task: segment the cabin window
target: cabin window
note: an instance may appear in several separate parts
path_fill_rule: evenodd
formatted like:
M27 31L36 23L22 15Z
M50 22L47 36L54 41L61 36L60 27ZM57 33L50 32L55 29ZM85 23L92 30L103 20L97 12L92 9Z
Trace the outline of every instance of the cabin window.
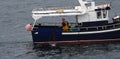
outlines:
M97 19L100 19L108 17L107 16L107 10L100 10L96 12L97 14Z
M101 19L102 18L102 14L101 11L97 11L97 19Z
M106 18L107 14L107 10L103 10L103 18Z
M91 3L86 3L85 5L88 7L92 5Z

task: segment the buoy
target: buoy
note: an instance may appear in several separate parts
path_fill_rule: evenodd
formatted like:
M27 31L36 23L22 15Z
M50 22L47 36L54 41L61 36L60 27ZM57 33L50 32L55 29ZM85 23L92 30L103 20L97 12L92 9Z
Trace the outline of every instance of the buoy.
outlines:
M31 24L27 24L25 27L26 31L31 31L32 27L32 25Z

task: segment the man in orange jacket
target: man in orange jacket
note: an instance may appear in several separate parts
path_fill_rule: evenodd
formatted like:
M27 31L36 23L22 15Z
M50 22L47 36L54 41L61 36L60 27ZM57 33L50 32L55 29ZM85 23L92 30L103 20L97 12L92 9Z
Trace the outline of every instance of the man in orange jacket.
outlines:
M65 21L65 18L62 18L62 28L64 32L68 32L69 30L69 25L68 21Z

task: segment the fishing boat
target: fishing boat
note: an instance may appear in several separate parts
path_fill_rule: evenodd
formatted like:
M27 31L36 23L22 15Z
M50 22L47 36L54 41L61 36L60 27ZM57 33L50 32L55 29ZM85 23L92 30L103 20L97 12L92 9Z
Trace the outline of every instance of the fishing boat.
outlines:
M79 6L69 7L62 7L44 8L36 8L32 10L32 16L34 20L33 26L29 24L26 28L31 30L33 42L35 46L36 45L38 44L41 45L48 45L71 44L80 44L91 43L108 42L119 41L120 39L120 16L116 16L111 18L110 20L109 16L110 4L105 4L96 6L95 3L95 1L91 0L79 0L77 1L81 4ZM65 18L65 16L74 16L74 18L73 18L71 22L71 20ZM50 17L57 17L59 18L55 21L51 20ZM47 20L45 20L43 19L47 17L48 17ZM46 22L43 22L44 21Z

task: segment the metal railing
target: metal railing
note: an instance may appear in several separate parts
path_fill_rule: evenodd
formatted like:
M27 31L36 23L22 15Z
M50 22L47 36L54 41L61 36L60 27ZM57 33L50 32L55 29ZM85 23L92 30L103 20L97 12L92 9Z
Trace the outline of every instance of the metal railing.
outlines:
M87 31L90 31L90 29L97 30L106 30L111 29L120 28L120 23L116 23L118 24L113 24L101 26L97 26L87 27L79 27L81 31L83 29Z
M69 31L67 32L72 32L70 30L72 29L76 30L80 31L84 30L85 31L92 31L105 30L111 29L120 28L120 23L107 25L101 26L96 26L86 27L78 26L78 24L74 23L69 23L69 29L68 28ZM61 26L61 23L53 23L55 24L51 23L43 23L39 25L42 26ZM70 27L73 25L76 25L72 28Z
M46 8L36 8L32 10L34 11L43 11L48 10L52 10L65 9L75 9L75 7L70 6L68 7L58 7Z

